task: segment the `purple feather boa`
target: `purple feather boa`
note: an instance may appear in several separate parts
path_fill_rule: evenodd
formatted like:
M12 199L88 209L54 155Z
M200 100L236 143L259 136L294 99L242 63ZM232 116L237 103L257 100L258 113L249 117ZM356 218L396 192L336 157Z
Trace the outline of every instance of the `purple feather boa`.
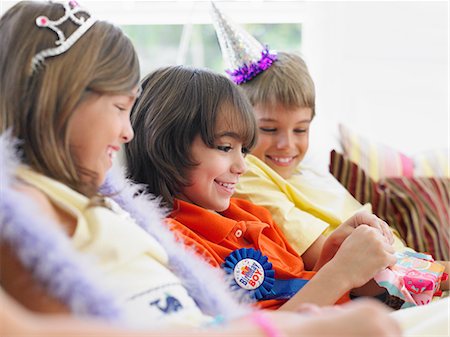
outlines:
M102 278L91 263L74 250L69 239L61 232L57 230L57 225L49 224L49 220L36 216L39 212L35 203L24 194L18 192L11 187L15 180L15 172L20 163L16 151L18 142L6 132L0 136L0 244L5 243L12 247L19 260L31 273L38 283L42 285L47 292L66 305L75 314L83 316L92 316L124 323L120 306L114 299L114 295L105 290L99 282ZM178 276L203 312L214 316L219 315L226 319L235 318L250 312L249 306L238 302L235 298L244 296L240 293L232 293L225 282L221 271L213 268L180 243L176 242L173 235L162 223L164 213L149 196L134 197L139 186L130 184L121 172L114 170L109 175L101 191L107 195L111 195L114 200L132 215L138 224L163 245L169 256L170 269Z
M245 64L237 69L233 70L226 70L226 71L234 82L238 85L249 81L255 77L260 73L269 68L273 63L273 62L277 60L277 53L271 53L266 47L261 53L261 58L257 62L253 62L249 64Z
M36 281L44 287L48 293L67 306L74 314L82 316L92 316L115 321L121 321L121 310L117 303L113 300L114 296L107 292L96 280L101 279L93 268L89 268L90 262L85 260L74 251L70 241L62 232L58 231L56 224L50 224L50 220L37 216L39 210L34 202L24 194L16 191L12 187L15 180L14 173L20 163L15 152L18 142L12 139L9 133L4 133L0 138L0 183L1 187L0 206L0 244L6 243L13 249L20 262L29 270Z

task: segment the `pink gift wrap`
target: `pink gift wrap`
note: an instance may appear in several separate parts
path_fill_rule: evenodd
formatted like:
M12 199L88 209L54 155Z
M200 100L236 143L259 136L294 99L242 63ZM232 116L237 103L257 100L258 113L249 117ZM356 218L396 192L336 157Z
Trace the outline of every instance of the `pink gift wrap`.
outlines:
M427 304L432 301L433 296L440 296L439 287L441 280L445 280L448 276L444 271L444 266L434 261L431 255L420 253L406 251L396 253L397 263L393 266L377 274L374 279L381 286L387 289L390 295L398 297L404 301L402 308Z

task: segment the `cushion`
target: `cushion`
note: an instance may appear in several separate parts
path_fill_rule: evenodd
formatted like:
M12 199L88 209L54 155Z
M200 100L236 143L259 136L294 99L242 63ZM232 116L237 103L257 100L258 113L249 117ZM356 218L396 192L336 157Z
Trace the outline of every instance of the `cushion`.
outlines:
M318 172L326 174L328 173L329 159L330 151L334 149L340 149L340 144L338 126L338 122L331 116L316 114L310 126L309 137L309 147L302 161L302 164L308 167L312 167Z
M435 149L427 151L422 152L418 154L413 157L414 163L414 176L431 177L445 177L450 178L450 174L449 161L450 163L449 149L441 148L443 149Z
M398 151L383 144L377 142L371 141L364 137L352 131L340 123L339 128L339 132L341 145L344 155L353 162L358 164L363 170L367 172L370 177L376 181L388 177L413 177L414 162L413 159Z
M407 246L419 252L426 252L430 254L437 260L450 260L450 179L443 177L396 177L386 178L376 181L367 175L363 169L341 153L331 151L330 173L362 204L370 202L373 208L373 212L388 223L400 233L401 238L405 240Z

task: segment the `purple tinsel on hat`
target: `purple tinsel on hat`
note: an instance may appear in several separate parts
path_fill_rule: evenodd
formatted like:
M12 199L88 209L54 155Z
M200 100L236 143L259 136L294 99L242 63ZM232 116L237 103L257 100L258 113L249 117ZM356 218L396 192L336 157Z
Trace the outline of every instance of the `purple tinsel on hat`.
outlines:
M238 85L249 81L258 75L258 74L267 69L273 64L273 62L277 60L277 54L269 51L267 47L261 52L261 59L256 62L248 64L250 65L245 64L241 67L235 70L225 70L230 76L233 81Z

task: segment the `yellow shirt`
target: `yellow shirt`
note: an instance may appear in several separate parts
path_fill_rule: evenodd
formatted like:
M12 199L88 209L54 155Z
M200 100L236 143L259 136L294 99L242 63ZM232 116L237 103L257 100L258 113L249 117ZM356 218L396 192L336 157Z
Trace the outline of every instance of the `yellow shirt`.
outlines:
M77 226L72 241L74 248L90 258L103 277L99 282L113 293L119 301L129 322L135 326L150 327L154 328L160 326L199 326L212 320L209 316L203 315L176 275L168 269L168 256L163 247L151 236L135 223L128 213L111 199L107 198L106 202L109 208L97 206L88 206L90 200L83 195L52 179L22 167L18 171L18 177L45 193L53 203L73 216L77 219Z
M358 211L365 210L371 212L371 204L362 205L330 174L319 173L310 168L300 164L293 174L289 179L285 179L263 162L254 156L248 155L245 160L249 170L241 177L234 196L248 200L267 209L271 212L274 219L298 254L302 255L321 234L328 235L342 223ZM399 249L405 248L403 244L396 238L395 246Z

